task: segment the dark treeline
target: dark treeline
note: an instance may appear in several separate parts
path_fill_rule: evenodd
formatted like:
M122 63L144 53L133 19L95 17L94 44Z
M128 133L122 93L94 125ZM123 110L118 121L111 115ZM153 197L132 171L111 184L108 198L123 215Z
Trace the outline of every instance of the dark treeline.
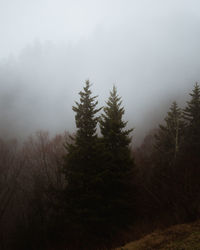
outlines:
M163 122L146 136L142 145L134 150L130 147L132 129L126 129L127 122L123 120L124 110L121 99L118 95L114 86L104 108L98 108L97 97L92 95L89 81L86 81L85 88L79 93L80 99L73 107L77 129L74 135L66 133L51 138L47 132L41 131L30 137L22 145L18 145L16 140L8 141L0 140L0 250L43 249L50 250L75 249L110 249L149 232L154 229L172 224L195 220L200 218L200 86L196 83L184 108L180 109L177 103L173 102ZM98 125L101 133L97 133Z
M138 200L138 208L143 218L151 218L156 219L162 223L178 223L186 221L191 221L200 217L200 180L199 182L200 166L200 89L198 84L196 83L190 95L190 99L186 104L185 109L180 109L175 101L173 102L162 124L156 129L147 135L141 147L135 150L135 158L138 171L138 176L137 180L138 184L140 196Z

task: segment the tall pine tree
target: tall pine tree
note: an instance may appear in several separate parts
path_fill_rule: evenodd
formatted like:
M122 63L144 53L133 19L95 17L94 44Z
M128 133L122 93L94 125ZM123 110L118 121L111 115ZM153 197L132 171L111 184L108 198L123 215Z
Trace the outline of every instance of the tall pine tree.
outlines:
M123 107L121 107L122 102L120 98L117 93L115 85L110 93L110 96L104 108L104 113L101 118L100 125L101 132L103 136L102 140L106 150L107 154L107 173L109 173L109 180L107 188L106 198L108 201L110 213L110 220L113 226L114 226L118 229L131 223L131 219L133 216L133 202L134 198L133 185L133 181L134 163L131 154L130 147L131 137L129 136L133 129L126 129L127 122L123 121L123 116L125 111Z
M186 149L191 151L191 152L197 156L199 155L200 149L200 88L198 84L199 83L196 83L192 92L191 94L190 92L191 100L187 102L187 105L184 111L184 118L187 124L185 136L185 143Z
M125 112L124 108L120 106L122 105L121 96L120 98L117 94L117 90L115 86L113 86L113 90L110 92L110 96L106 104L108 105L104 108L104 114L102 114L101 125L100 125L102 136L103 134L103 139L105 144L108 149L117 155L121 152L121 149L126 149L124 150L129 151L129 145L131 141L131 139L129 135L133 130L134 129L125 130L127 123L128 122L124 122L122 118Z
M180 206L184 211L187 220L193 220L199 217L200 197L200 184L199 180L200 170L200 88L197 82L190 94L190 99L187 103L187 105L183 112L186 125L184 132L184 142L182 150L181 155L179 166L179 171L177 176L178 181L181 186L181 192L179 192Z
M157 134L155 136L155 149L153 153L154 171L153 179L152 191L160 202L157 205L157 209L160 209L160 211L167 211L173 213L174 202L177 188L177 162L179 158L181 145L183 140L184 123L182 119L182 113L176 102L173 102L166 116L162 125L160 124Z
M96 100L96 96L91 96L90 84L88 80L83 90L79 93L80 97L80 102L76 102L76 106L73 106L73 109L76 114L75 116L77 131L74 139L74 143L67 145L67 150L68 152L65 158L65 162L64 169L66 181L67 184L65 193L66 197L66 211L69 223L75 225L79 225L84 228L98 220L96 213L96 207L99 203L99 198L96 190L98 175L101 164L100 149L96 132L96 128L98 120L97 113L101 110L96 107L98 103Z
M65 209L68 220L68 224L73 229L83 234L82 239L86 239L88 234L92 240L96 239L102 243L107 242L123 228L130 224L133 216L133 202L134 198L132 177L133 175L133 163L129 146L131 139L129 135L132 130L125 130L126 124L122 119L125 109L120 107L121 101L117 94L115 87L108 101L108 106L104 108L105 113L102 117L101 122L101 130L104 138L98 138L96 132L96 127L98 120L97 113L100 109L96 108L97 102L94 97L91 97L90 85L87 81L83 91L80 92L80 103L76 102L76 104L73 108L76 114L76 121L77 131L73 144L67 145L68 153L65 158L65 164L64 168L67 186L65 191L66 209ZM91 250L91 245L86 247ZM80 248L84 249L82 245Z
M156 153L157 155L164 164L168 163L171 164L174 162L179 151L180 145L182 141L183 137L184 123L182 119L182 113L176 102L173 102L168 113L164 120L165 122L162 126L160 123L158 132L155 137L156 137L156 141L155 145Z

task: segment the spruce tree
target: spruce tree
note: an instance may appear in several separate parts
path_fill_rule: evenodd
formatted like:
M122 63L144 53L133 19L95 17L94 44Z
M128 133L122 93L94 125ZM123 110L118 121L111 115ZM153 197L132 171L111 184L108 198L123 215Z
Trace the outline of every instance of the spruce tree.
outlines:
M156 139L155 147L157 155L164 164L168 163L171 164L174 162L179 151L181 142L182 142L184 126L184 123L182 119L182 113L176 102L173 102L168 113L164 120L165 124L161 125L160 123L158 132L155 137Z
M122 102L120 98L117 93L115 85L110 93L110 96L104 108L104 113L101 118L100 123L100 127L102 135L102 140L106 150L107 154L107 160L106 164L107 168L107 173L109 176L109 181L107 184L107 191L105 199L107 199L108 206L108 210L110 213L110 217L108 218L113 226L118 230L122 227L127 226L132 220L134 212L133 211L133 202L134 198L133 185L133 181L134 163L131 154L130 147L131 137L129 136L133 129L126 129L127 122L123 121L123 116L125 111L123 107L121 107Z
M184 123L182 119L182 113L176 102L173 102L166 116L162 125L160 124L157 134L155 136L155 149L153 153L154 166L153 183L153 192L156 196L160 202L157 204L160 211L167 211L173 213L174 203L177 199L176 192L179 186L177 186L177 179L180 175L177 169L177 162L180 157L180 153L182 145L184 128Z
M66 184L65 196L66 202L66 212L69 224L74 225L78 225L86 229L86 227L98 220L97 215L96 207L99 203L99 199L96 187L98 180L98 173L99 173L101 164L100 149L96 132L96 128L98 120L97 113L101 110L96 107L98 103L96 100L96 96L91 96L90 84L88 80L83 90L79 93L80 97L80 102L77 102L73 109L76 114L75 116L77 131L73 143L67 145L67 149L68 153L65 157L64 174L65 172Z
M186 149L192 151L193 153L194 154L198 156L200 151L200 88L198 84L199 83L196 83L192 92L191 94L190 92L191 100L187 102L187 105L184 111L184 118L187 124L185 136L185 143Z
M113 90L110 92L110 96L106 104L108 105L104 108L104 114L102 114L101 124L100 126L103 137L104 142L107 148L111 151L116 155L121 152L121 149L129 149L129 145L131 141L131 137L129 137L129 135L133 130L134 129L125 130L127 123L128 122L124 122L122 118L125 112L124 108L120 106L122 105L121 96L120 98L117 94L117 90L115 86L113 86Z
M186 125L184 133L184 142L180 161L179 166L179 174L177 179L181 186L181 192L179 192L180 206L184 210L186 219L191 220L197 219L199 215L200 199L200 186L199 182L200 168L200 88L197 82L190 94L191 99L187 102L187 106L184 110L184 118Z
M172 187L172 179L174 178L174 174L176 170L175 167L177 161L177 157L180 153L180 149L182 145L184 129L184 122L182 119L182 113L176 102L173 102L164 120L164 124L159 124L159 129L155 137L155 149L153 153L153 157L154 161L156 167L154 176L156 182L158 182L160 189L164 188L166 193L165 196L170 195L169 189Z

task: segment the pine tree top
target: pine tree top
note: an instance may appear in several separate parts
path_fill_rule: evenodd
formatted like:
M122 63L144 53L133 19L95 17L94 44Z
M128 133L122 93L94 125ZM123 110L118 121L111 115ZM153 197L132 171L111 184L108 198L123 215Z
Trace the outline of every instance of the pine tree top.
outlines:
M164 120L165 122L164 124L160 124L158 134L155 135L156 143L155 142L155 147L156 151L161 152L162 152L162 158L164 154L175 156L178 151L179 146L182 138L183 132L185 125L184 121L182 119L182 112L175 101L171 104L171 105Z
M72 107L73 111L76 113L75 118L77 130L76 139L76 143L78 144L87 143L94 138L96 138L96 128L99 117L95 115L102 109L100 108L96 108L98 101L94 100L98 97L96 96L92 96L91 97L92 93L90 89L91 86L89 80L87 80L83 89L84 90L79 92L80 98L80 102L75 102L76 105Z
M196 83L191 93L190 92L191 100L187 102L187 106L184 111L184 119L188 121L190 125L195 124L200 122L200 88L198 84L199 83Z
M164 120L166 123L166 128L171 129L172 129L172 128L177 126L177 123L179 123L181 118L182 118L182 114L181 110L178 106L177 102L175 100L171 105L169 111L168 110L167 115ZM162 125L158 126L161 128L164 128L164 126Z
M127 124L122 118L125 112L124 107L121 107L122 102L121 97L119 97L117 93L117 89L114 85L112 91L110 91L110 95L107 102L106 101L106 105L104 108L104 114L102 114L100 122L100 129L105 141L107 140L110 144L116 145L116 141L118 141L118 145L129 145L131 138L129 138L129 134L134 130L132 129L126 130L125 128Z

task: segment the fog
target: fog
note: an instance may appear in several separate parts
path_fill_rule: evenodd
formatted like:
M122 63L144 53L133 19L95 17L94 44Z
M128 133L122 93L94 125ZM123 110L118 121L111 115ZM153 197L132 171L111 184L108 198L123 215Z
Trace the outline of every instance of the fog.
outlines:
M82 88L86 79L91 81L93 94L98 96L100 106L104 105L112 85L116 85L126 111L125 119L129 121L129 127L134 127L133 139L135 144L139 144L147 132L161 122L172 101L176 100L182 107L195 82L200 80L200 13L200 1L168 0L169 1L156 0L125 1L119 0L84 1L44 0L0 0L0 32L1 36L0 45L0 137L10 138L15 137L22 139L37 130L48 130L53 134L67 130L71 132L75 130L74 115L72 109L75 100L79 99L78 93Z

